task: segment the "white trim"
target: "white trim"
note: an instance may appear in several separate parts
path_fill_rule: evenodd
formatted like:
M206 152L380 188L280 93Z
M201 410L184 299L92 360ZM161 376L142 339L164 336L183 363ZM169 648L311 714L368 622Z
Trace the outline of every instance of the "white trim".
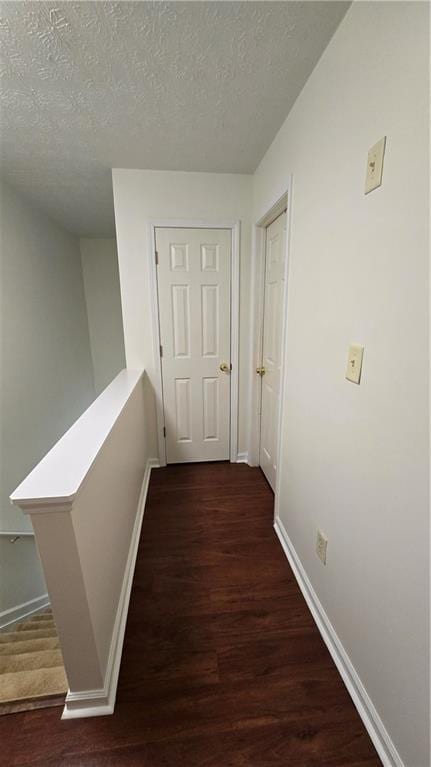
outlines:
M150 281L151 309L153 344L153 351L155 378L154 384L154 391L156 410L156 420L157 438L159 458L159 465L164 468L167 464L166 455L166 443L164 435L164 411L163 388L162 370L160 356L160 334L157 272L155 256L156 250L155 232L157 225L153 222L148 225L147 236L148 242L147 247L147 251L150 261Z
M288 188L283 193L269 208L265 214L259 218L256 224L258 227L266 229L286 210L287 206ZM289 181L289 187L290 185L290 179Z
M248 453L246 452L240 452L242 453L238 453L236 459L236 463L244 463L248 464Z
M149 258L152 327L153 331L153 350L155 377L154 385L156 405L157 433L160 466L166 466L166 446L163 430L165 425L164 414L162 370L160 355L160 331L158 298L157 275L155 255L155 229L162 228L231 229L231 360L232 368L230 378L230 461L234 464L237 460L239 408L238 400L239 396L239 343L240 261L240 221L224 220L213 220L161 219L148 222L147 237L147 243Z
M10 500L22 509L25 514L71 511L73 503L84 481L103 445L136 387L142 379L143 371L123 369L42 459L11 495Z
M23 513L30 515L39 512L48 513L71 512L78 490L77 492L71 495L69 499L62 500L61 498L55 499L44 498L40 500L40 502L16 499L12 500L12 496L10 499L12 503L20 507Z
M277 469L283 465L282 444L282 425L284 421L284 403L286 386L286 382L288 374L287 365L287 338L288 318L289 296L289 282L291 251L291 242L290 244L293 203L293 176L290 174L287 192L286 244L285 283L284 287L283 304L284 309L283 314L281 346L282 351L281 370L281 381L279 397L279 425L277 455L277 465L276 482L274 504L274 521L279 515L279 504L281 480L281 472Z
M191 228L214 229L232 229L239 223L238 220L217 219L213 220L203 219L151 219L150 224L151 228Z
M405 767L401 758L355 669L309 580L304 568L280 518L276 517L274 524L275 530L303 595L321 635L330 653L346 687L384 766L385 767Z
M249 395L251 419L250 424L248 457L250 465L259 466L260 440L261 394L262 381L255 373L255 368L261 365L263 345L265 257L266 229L287 207L286 226L286 251L283 298L281 348L282 350L280 408L281 404L285 374L285 339L287 319L290 236L292 193L292 176L289 175L287 186L283 194L270 204L264 214L260 216L253 228L252 237L252 273L250 326L252 330L250 341L251 345L250 356L252 366ZM282 417L279 417L279 432L277 436L278 443L280 443ZM280 462L278 453L278 466Z
M256 375L255 370L261 363L263 343L264 280L265 229L255 224L252 234L252 275L250 317L250 325L251 329L250 342L251 346L250 353L251 368L249 398L250 402L250 419L249 448L248 452L250 465L259 466L260 421L261 411L261 378Z
M239 325L240 299L240 222L238 221L231 226L232 238L231 261L231 350L230 397L230 460L233 464L237 459L238 437L239 405L239 337L240 329Z
M48 594L44 594L40 596L21 604L15 606L0 613L0 629L3 629L12 624L17 622L50 605L50 603Z
M108 715L114 712L115 703L125 630L135 567L144 513L150 478L151 470L159 466L159 459L148 459L146 464L128 556L113 631L105 675L104 687L99 689L71 692L67 693L62 719L79 718Z

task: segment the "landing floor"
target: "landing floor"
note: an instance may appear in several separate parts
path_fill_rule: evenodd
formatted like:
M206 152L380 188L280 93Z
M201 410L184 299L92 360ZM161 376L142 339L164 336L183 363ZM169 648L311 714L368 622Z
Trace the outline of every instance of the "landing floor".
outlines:
M381 763L314 623L272 527L273 496L260 470L241 465L218 463L175 466L153 471L143 526L126 633L115 714L111 717L60 722L61 709L45 709L0 718L0 763L12 767L231 767L378 767Z

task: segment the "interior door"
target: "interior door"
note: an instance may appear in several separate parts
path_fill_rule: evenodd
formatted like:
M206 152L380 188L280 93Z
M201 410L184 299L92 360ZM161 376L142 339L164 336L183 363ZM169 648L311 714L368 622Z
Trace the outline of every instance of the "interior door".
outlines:
M163 393L167 463L220 460L229 460L230 444L230 383L231 307L230 303L231 245L231 231L223 229L156 228L157 271Z
M266 230L263 341L262 364L260 372L262 382L261 393L260 465L272 488L275 492L277 463L280 399L282 320L284 289L286 241L286 213L282 213Z

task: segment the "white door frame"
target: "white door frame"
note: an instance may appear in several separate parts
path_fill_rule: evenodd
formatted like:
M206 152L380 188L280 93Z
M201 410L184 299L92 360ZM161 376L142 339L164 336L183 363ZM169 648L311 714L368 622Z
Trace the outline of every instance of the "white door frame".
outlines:
M256 368L261 364L263 344L264 301L265 279L265 262L266 228L273 221L285 210L287 201L286 228L286 250L282 318L281 351L280 404L279 425L277 439L277 464L280 465L281 443L282 405L284 396L286 373L286 346L290 241L293 177L290 175L284 192L266 208L265 213L259 217L253 228L252 237L252 292L250 326L252 330L251 337L251 361L252 365L249 397L251 418L250 423L248 461L251 466L259 466L260 440L261 403L261 378L255 372ZM277 469L275 497L276 506L278 496L280 473Z
M230 287L231 301L231 360L232 368L230 376L230 462L235 463L238 459L238 402L239 380L239 289L240 267L240 221L213 220L161 219L148 222L148 249L150 264L150 283L154 365L156 373L154 384L156 407L157 431L160 466L166 466L166 445L164 435L164 412L162 371L160 353L160 331L156 261L155 257L156 247L156 228L217 229L231 229L231 283Z

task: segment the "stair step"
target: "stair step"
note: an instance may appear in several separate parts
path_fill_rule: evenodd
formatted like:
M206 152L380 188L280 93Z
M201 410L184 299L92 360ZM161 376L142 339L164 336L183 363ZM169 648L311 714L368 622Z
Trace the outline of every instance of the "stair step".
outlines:
M24 671L2 674L1 680L0 697L0 702L11 702L25 699L30 700L50 695L61 694L66 692L68 686L65 672L63 667L55 667L53 668L47 668L30 671Z
M26 710L53 704L54 700L57 706L63 701L68 685L63 662L63 658L52 612L49 608L41 613L37 613L18 623L12 624L9 630L0 633L0 714L18 710Z
M55 629L55 624L52 618L51 620L39 621L35 621L22 623L18 624L14 627L14 631L33 631L41 629L43 630L50 629Z
M35 639L27 639L28 634L24 634L24 641L6 643L4 644L0 643L0 656L9 655L15 655L23 653L34 652L41 650L45 650L56 649L60 647L58 636Z
M60 649L49 649L11 655L4 655L0 656L0 674L14 673L16 672L62 666L63 662L62 654ZM2 684L3 677L1 677L0 684Z
M20 631L1 633L0 636L0 645L12 642L16 642L27 641L31 639L38 639L52 637L56 637L57 633L55 629L46 628L48 629L39 629L32 631Z

